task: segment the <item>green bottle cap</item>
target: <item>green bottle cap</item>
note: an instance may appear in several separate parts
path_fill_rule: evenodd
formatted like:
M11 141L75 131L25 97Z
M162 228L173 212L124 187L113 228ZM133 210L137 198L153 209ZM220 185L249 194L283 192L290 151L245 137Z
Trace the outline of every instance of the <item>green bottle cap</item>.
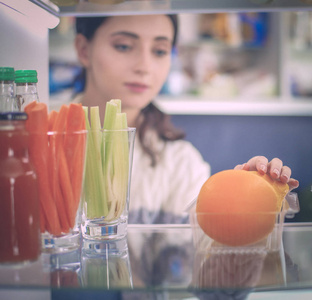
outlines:
M37 75L37 71L35 70L16 70L15 73L15 83L36 83L38 82Z
M15 75L14 68L10 67L0 67L0 80L3 81L14 81L15 77Z

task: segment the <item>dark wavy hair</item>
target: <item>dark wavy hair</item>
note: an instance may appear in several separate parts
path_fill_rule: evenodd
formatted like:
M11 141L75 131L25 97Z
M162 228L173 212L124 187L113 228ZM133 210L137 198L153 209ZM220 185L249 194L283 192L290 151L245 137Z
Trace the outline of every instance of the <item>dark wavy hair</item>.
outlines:
M136 121L138 137L144 151L151 159L151 165L155 166L157 162L157 150L147 141L146 136L149 132L149 129L154 129L157 133L158 137L164 141L172 141L182 139L185 137L185 133L180 129L176 128L172 123L169 115L158 109L152 100L146 107L142 109L139 116ZM84 35L89 41L91 41L97 29L110 17L76 17L76 33ZM167 15L172 22L174 29L174 36L172 44L173 48L176 44L178 29L178 19L176 15ZM84 68L77 78L76 83L79 82L80 88L77 89L78 92L83 92L86 80L86 73Z

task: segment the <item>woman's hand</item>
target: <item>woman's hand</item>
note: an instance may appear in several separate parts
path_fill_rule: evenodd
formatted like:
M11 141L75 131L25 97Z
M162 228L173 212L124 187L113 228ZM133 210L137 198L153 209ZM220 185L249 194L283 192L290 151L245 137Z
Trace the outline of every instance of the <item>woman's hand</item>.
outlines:
M251 158L248 162L240 165L237 165L234 169L238 170L257 171L261 174L267 173L272 179L280 181L284 183L288 183L290 190L297 188L299 186L299 182L291 177L291 169L287 166L283 165L283 163L279 158L274 158L269 162L267 158L263 156L256 156Z

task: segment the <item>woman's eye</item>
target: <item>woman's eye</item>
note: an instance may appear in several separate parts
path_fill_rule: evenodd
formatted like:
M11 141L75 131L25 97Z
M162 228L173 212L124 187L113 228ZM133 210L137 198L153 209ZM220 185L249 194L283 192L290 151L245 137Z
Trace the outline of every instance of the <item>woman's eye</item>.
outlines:
M124 44L116 44L118 45L114 45L114 48L119 51L124 52L131 50L131 46Z
M155 55L159 57L160 57L164 56L168 54L168 51L160 49L155 49L157 50L154 50Z

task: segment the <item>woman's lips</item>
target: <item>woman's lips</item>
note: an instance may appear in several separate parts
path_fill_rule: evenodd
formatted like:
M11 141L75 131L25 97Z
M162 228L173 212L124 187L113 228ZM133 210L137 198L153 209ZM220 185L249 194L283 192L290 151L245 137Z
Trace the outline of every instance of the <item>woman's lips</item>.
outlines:
M133 92L137 93L141 93L147 90L148 88L148 86L144 84L138 83L127 83L125 84L128 89Z

